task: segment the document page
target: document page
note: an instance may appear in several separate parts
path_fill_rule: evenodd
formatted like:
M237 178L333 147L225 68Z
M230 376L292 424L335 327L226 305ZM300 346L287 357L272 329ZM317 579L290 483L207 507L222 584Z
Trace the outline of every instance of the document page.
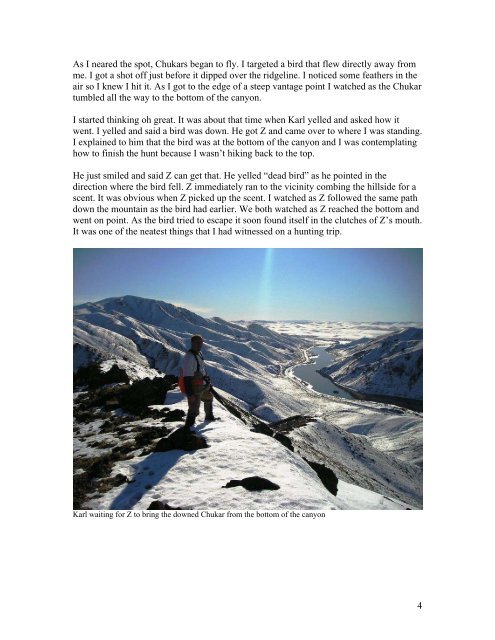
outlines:
M486 211L489 161L483 159L483 130L490 126L483 68L488 59L486 6L475 2L468 16L460 3L326 3L310 2L104 3L29 5L27 15L11 14L26 26L15 72L19 99L6 95L12 112L6 124L11 151L4 174L15 228L6 234L8 291L17 311L8 315L8 362L15 363L14 406L8 424L32 438L22 467L23 491L6 490L22 504L22 544L30 547L22 575L37 615L20 620L20 637L32 637L39 625L52 637L132 638L148 629L188 639L204 633L218 638L287 637L402 638L487 636L488 591L482 578L489 558L482 473L488 466L484 416L473 397L478 389L464 376L477 352L468 321L488 297L477 243L489 241L479 211Z

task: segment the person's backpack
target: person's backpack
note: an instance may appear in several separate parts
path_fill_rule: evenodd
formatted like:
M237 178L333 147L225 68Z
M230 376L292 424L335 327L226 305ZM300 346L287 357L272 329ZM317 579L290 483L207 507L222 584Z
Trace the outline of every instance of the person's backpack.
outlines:
M184 376L181 374L178 379L178 383L180 391L184 394L186 393L185 387Z
M181 373L178 379L178 383L180 391L184 394L186 394L186 391L184 377L183 372L181 367ZM196 372L194 373L198 373L200 370L200 365L199 360L197 356L193 351L189 350L194 356L196 360L197 365Z

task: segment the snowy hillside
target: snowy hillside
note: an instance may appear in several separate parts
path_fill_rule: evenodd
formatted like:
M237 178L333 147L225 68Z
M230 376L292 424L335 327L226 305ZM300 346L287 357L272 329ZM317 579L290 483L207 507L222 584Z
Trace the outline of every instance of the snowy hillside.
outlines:
M189 344L190 336L199 332L205 339L204 353L208 363L208 373L217 386L254 406L263 403L270 386L266 373L279 373L283 364L296 356L301 340L294 337L285 337L257 324L249 324L245 327L218 318L206 319L185 309L160 301L146 299L133 296L125 296L120 298L110 298L97 303L88 303L74 308L74 369L94 361L116 360L177 375L180 361Z
M360 341L332 350L336 357L336 363L321 370L321 374L329 376L337 383L360 392L385 396L395 396L420 400L423 396L423 331L419 328L408 328L401 331L370 340Z
M249 447L262 435L266 441L266 429L288 418L291 428L278 427L272 435L282 441L289 437L294 455L306 459L310 464L328 467L334 470L343 488L345 483L419 508L422 502L422 416L412 411L380 403L325 395L312 390L291 375L291 368L306 359L305 350L315 342L311 335L325 335L327 344L336 343L332 329L309 324L304 336L289 332L282 335L273 330L273 323L235 323L216 318L206 319L189 311L161 301L125 296L74 307L74 370L83 372L89 363L98 363L98 371L108 372L109 378L97 393L105 395L108 382L124 384L121 378L111 379L115 366L124 374L132 395L138 381L175 381L180 361L191 335L199 333L205 337L204 355L213 384L231 410L228 423L243 431L243 424L232 423L232 414L237 417L244 411L247 426L257 425L258 431L250 435ZM83 381L75 379L76 395L75 429L76 459L83 460L93 446L102 455L110 455L112 464L126 464L137 456L132 450L122 459L115 460L114 447L135 447L131 441L113 445L108 452L104 444L111 436L114 423L121 429L120 436L127 441L125 422L132 422L131 432L136 429L149 404L159 404L164 397L154 397L138 408L116 404L112 410L84 399L88 391ZM211 437L226 441L231 427L224 431L225 412L221 421L211 426ZM247 477L256 475L254 459L247 451L242 455L252 462L242 469ZM171 479L179 468L185 470L188 454L166 475ZM346 325L341 332L359 334L361 327ZM75 476L81 480L90 478L84 462L80 462L84 474ZM194 453L194 459L200 462L210 449ZM288 451L282 451L285 463L294 462ZM105 477L102 487L106 488L114 482ZM298 416L307 416L307 421L292 420ZM216 400L214 410L224 411ZM381 326L373 336L384 334ZM147 438L138 432L138 442ZM367 336L373 329L364 327ZM235 493L240 491L237 487L228 490ZM268 448L276 444L268 439ZM130 476L113 470L119 476ZM237 455L233 449L227 455ZM234 476L228 480L243 480ZM146 455L156 454L148 449Z
M160 451L160 437L181 427L180 414L174 421L172 411L180 413L187 411L187 404L181 394L169 392L167 396L168 408L157 404L152 409L153 417L140 420L92 420L76 428L74 449L77 481L91 469L93 474L80 508L98 509L145 510L157 501L171 508L191 510L210 509L234 510L251 509L301 509L305 510L328 509L406 509L408 505L400 501L339 480L337 496L332 495L309 464L299 455L291 451L275 439L255 432L220 405L216 406L217 421L210 423L198 422L194 432L206 441L207 447L189 451L180 450ZM249 490L241 486L227 487L230 482L255 476L274 484L275 489Z

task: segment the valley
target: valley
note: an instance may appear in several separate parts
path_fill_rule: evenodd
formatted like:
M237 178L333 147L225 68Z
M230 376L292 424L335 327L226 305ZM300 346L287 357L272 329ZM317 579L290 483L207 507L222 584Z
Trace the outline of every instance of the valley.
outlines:
M114 365L125 371L131 382L177 375L180 361L191 334L200 332L205 340L204 355L213 386L224 400L223 408L216 404L231 428L225 431L219 422L208 427L205 439L214 438L216 448L229 449L229 435L237 429L255 429L242 439L247 451L236 450L234 467L240 467L253 438L261 438L260 445L283 448L282 440L302 466L310 464L331 470L338 478L341 499L346 484L382 496L414 508L422 508L422 415L408 409L369 400L359 400L337 387L329 394L298 378L308 352L323 355L325 347L338 344L340 351L360 341L364 344L375 339L404 331L407 327L393 323L292 323L231 322L216 318L204 318L192 312L161 301L125 296L74 307L74 363L75 371L96 362L102 371L109 371ZM231 491L237 492L239 509L253 503L246 490L239 488ZM348 502L333 503L339 508L365 508L360 501L349 498ZM262 492L264 505L279 504L274 497L275 491ZM74 453L78 458L94 454L79 442ZM305 502L301 498L300 508L324 508L308 498ZM194 453L194 458L209 457L214 453L207 449ZM157 411L171 400L169 391L166 398L154 404ZM110 508L104 500L91 503L94 508ZM267 469L272 468L256 443L256 448ZM132 463L128 463L124 477L132 478ZM220 508L226 492L221 492L215 508ZM95 420L94 436L98 435L102 423ZM332 382L313 371L323 385ZM84 439L87 428L75 425ZM141 427L158 425L145 419ZM198 421L196 429L200 432L207 427ZM260 465L254 465L254 455L249 463L261 473ZM138 452L128 449L132 461ZM117 417L125 418L117 406ZM183 411L184 399L177 404ZM248 473L248 464L242 471Z

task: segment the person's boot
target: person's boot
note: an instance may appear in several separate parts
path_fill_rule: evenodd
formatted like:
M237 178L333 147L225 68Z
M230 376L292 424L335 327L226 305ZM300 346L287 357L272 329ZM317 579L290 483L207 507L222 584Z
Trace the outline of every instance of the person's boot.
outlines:
M204 403L205 411L205 422L215 421L216 419L213 414L213 407L212 409L213 403L211 402L206 402Z
M195 416L190 416L192 415L187 414L185 424L183 428L187 432L191 433L191 428L194 426L195 422Z

